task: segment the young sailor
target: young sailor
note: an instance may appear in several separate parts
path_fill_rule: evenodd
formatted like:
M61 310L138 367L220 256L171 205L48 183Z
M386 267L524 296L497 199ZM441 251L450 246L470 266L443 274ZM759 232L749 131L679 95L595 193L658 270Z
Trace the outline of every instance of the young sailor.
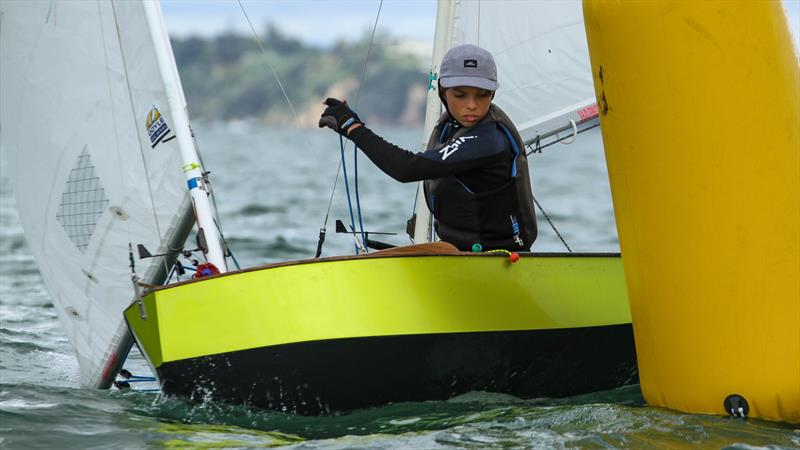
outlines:
M508 116L492 102L498 83L494 59L488 51L473 45L462 45L450 49L443 58L439 76L439 95L446 109L430 136L426 152L414 153L400 148L386 141L366 127L345 102L331 98L325 101L326 108L319 121L319 127L327 126L353 141L380 169L398 181L407 182L424 180L424 191L428 207L433 213L435 230L441 239L453 244L462 251L502 249L517 251L528 251L537 236L537 228L527 162L521 137Z

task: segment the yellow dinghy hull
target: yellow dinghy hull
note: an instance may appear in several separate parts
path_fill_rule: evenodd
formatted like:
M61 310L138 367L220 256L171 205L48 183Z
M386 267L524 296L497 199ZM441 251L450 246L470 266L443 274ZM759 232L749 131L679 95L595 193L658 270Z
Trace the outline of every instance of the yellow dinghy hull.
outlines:
M649 404L690 412L740 415L800 423L800 69L780 1L753 1L613 2L584 0L584 13L616 218L632 311L643 395Z
M240 271L155 289L124 312L137 344L153 368L165 393L199 399L213 399L305 414L324 414L404 401L444 399L473 390L504 392L523 397L562 396L611 388L636 381L635 351L623 274L619 256L524 255L514 265L504 256L449 252L442 254L413 251L386 251L359 257L307 260Z

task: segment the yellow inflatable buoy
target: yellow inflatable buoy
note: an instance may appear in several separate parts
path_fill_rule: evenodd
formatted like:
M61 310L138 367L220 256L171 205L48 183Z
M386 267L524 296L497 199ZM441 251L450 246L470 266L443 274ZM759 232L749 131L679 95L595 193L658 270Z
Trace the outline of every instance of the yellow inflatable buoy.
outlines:
M634 327L642 388L647 403L689 412L742 415L800 423L800 68L781 3L774 1L615 2L584 0L584 13L609 174Z

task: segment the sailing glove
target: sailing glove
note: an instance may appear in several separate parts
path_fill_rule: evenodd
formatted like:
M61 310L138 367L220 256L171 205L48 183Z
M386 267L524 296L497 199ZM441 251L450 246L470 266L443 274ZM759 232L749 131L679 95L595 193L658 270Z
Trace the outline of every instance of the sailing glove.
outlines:
M334 98L327 98L324 103L327 107L321 116L318 125L321 128L326 126L346 137L348 128L355 124L364 124L355 112L350 109L347 103Z

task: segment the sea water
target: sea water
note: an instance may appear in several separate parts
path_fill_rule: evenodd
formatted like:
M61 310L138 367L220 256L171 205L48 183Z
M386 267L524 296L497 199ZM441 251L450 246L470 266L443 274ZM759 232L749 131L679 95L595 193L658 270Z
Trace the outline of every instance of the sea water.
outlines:
M19 224L7 169L3 163L0 181L0 448L100 448L343 448L800 448L800 429L789 425L705 415L692 415L646 406L638 385L563 399L521 399L495 393L473 392L445 401L394 404L332 417L305 417L216 403L195 404L161 396L144 383L126 391L81 389L77 363L62 331ZM195 124L199 146L211 175L226 238L242 267L314 256L320 227L328 226L323 256L353 253L353 240L347 235L333 233L336 218L350 224L344 185L340 173L327 223L325 219L339 166L340 152L338 136L326 130L267 128L254 123ZM553 145L531 156L534 194L565 241L576 252L614 252L619 250L600 137L597 128L582 135L573 145ZM413 209L416 185L396 183L359 154L358 189L364 226L369 231L398 233L380 239L397 245L409 243L404 227ZM565 251L565 246L538 209L540 233L534 251ZM423 140L421 130L375 128L403 148L418 150ZM134 349L126 367L138 375L150 375L142 357ZM347 146L347 168L351 194L355 192L352 146Z

